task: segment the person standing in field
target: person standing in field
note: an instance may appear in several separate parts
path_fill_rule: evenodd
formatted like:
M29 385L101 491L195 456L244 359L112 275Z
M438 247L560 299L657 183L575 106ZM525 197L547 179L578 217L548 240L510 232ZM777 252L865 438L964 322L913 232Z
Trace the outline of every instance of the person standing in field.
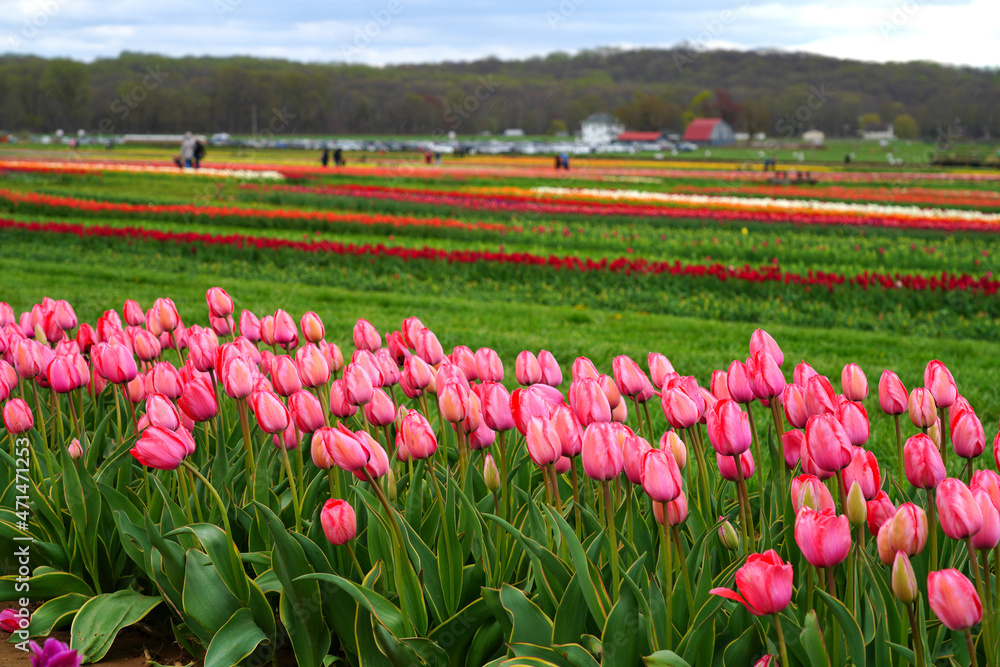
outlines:
M192 167L194 157L195 145L195 140L191 132L186 132L182 140L180 148L180 161L183 166L188 168Z

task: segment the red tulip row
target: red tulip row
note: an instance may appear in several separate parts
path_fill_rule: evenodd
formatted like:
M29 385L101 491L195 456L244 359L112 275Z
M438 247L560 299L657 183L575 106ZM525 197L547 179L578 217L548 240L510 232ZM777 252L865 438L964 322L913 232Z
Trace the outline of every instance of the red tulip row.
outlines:
M510 231L506 225L482 222L468 222L452 219L424 218L390 215L271 209L229 206L202 206L190 204L176 205L136 204L90 200L71 197L48 195L31 192L26 193L0 189L0 201L6 200L16 209L24 206L46 210L96 214L113 213L132 215L169 215L199 217L213 219L222 217L339 223L401 227L413 226L486 231Z
M812 270L802 274L782 270L777 263L755 267L747 265L737 267L720 264L689 264L624 257L595 259L581 257L471 250L445 250L426 246L418 248L325 241L297 241L240 234L219 235L193 232L182 233L134 227L116 227L50 222L25 222L0 218L0 228L79 236L136 239L155 242L293 250L312 253L394 258L408 262L418 260L436 262L474 264L483 263L545 267L560 271L605 272L629 275L668 275L676 277L699 278L713 277L720 281L732 280L750 283L772 282L811 287L825 287L831 292L838 286L847 283L865 289L878 286L885 290L902 289L917 291L960 291L993 295L1000 289L1000 281L989 275L979 277L944 272L934 276L865 272L855 276Z
M757 185L748 184L723 187L684 185L672 186L669 191L676 193L707 195L744 195L755 197L802 198L872 203L885 203L939 207L974 207L978 209L1000 207L1000 193L994 191L976 190L942 190L930 188L876 188L833 186L820 186L797 189L785 186Z
M671 206L585 200L558 200L519 195L400 189L381 186L348 185L344 186L266 186L266 190L297 193L401 201L440 206L451 206L481 210L564 215L650 217L769 223L789 223L799 225L831 225L868 226L909 229L1000 232L1000 227L991 223L971 220L950 220L894 216L873 216L860 213L851 215L827 213L780 211L727 210L713 207L695 206Z

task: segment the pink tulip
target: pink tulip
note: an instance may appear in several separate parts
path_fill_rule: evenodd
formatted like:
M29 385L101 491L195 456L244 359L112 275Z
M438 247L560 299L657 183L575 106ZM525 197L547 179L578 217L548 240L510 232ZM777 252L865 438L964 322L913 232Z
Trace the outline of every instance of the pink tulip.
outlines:
M982 527L972 537L972 546L976 549L982 551L993 549L1000 543L1000 514L987 491L980 487L973 487L971 492L976 503L979 508L983 518Z
M196 422L208 421L216 416L218 412L218 408L214 390L208 381L200 379L194 379L185 384L182 395L178 401L178 406L190 419Z
M725 457L742 454L748 450L751 444L751 435L747 413L733 400L725 399L717 402L706 416L706 423L710 441L717 453Z
M137 405L145 400L147 394L144 374L139 374L132 380L124 385L125 391L129 400L133 405Z
M218 342L214 334L208 333L198 333L189 336L188 341L188 349L189 351L188 360L198 371L207 372L215 369L216 360L219 347Z
M976 534L983 527L983 516L978 504L969 488L960 480L955 478L946 478L937 487L935 499L940 523L945 534L952 539L963 540Z
M924 380L925 386L932 396L936 405L940 408L950 407L955 401L958 395L955 381L951 373L943 363L937 360L933 360L928 363L924 373Z
M842 386L843 393L848 400L860 402L867 398L869 388L867 379L861 368L855 363L849 363L844 366L841 376Z
M791 483L791 498L794 511L796 515L801 507L806 506L818 511L827 509L834 510L836 506L830 492L820 479L814 475L804 474L793 479Z
M225 318L231 315L234 311L234 307L232 299L224 289L220 287L212 287L207 290L206 295L206 300L210 315L217 318Z
M497 382L485 382L481 387L480 396L483 421L491 430L503 432L514 428L515 424L511 409L511 398L505 387Z
M749 348L751 357L759 351L767 353L776 363L779 366L783 365L784 357L780 348L773 338L766 332L761 329L756 329L751 336Z
M375 327L367 319L358 319L353 330L353 341L356 348L366 350L373 352L381 347L381 337Z
M78 439L74 438L71 442L67 449L68 453L73 460L79 460L83 455L83 451L80 443Z
M675 373L674 368L667 357L658 353L648 353L648 359L649 375L652 385L659 390L666 384L669 376Z
M405 445L410 457L415 460L425 459L433 455L437 450L437 441L433 430L426 418L416 410L409 410L403 419L400 429Z
M912 503L902 503L890 520L885 523L883 528L888 530L887 537L889 546L893 552L904 551L911 557L921 552L925 546L928 538L928 524L926 514L922 508Z
M560 440L563 456L572 457L579 455L582 448L583 431L573 411L568 405L563 404L553 407L550 414L550 421Z
M660 439L659 444L659 448L664 449L669 449L672 453L681 471L686 467L687 459L687 450L684 442L674 430L668 430Z
M620 475L624 466L624 462L617 429L613 425L603 422L594 422L587 426L584 432L583 443L581 454L585 474L592 479L599 481L608 481Z
M325 422L321 403L314 395L305 390L300 390L288 397L289 412L296 428L303 433L312 433L323 427Z
M312 311L307 311L300 319L299 326L303 336L309 343L318 344L325 338L325 328L322 320L318 314Z
M355 537L357 529L355 512L347 501L331 498L325 502L320 515L321 524L325 535L331 543L338 546L346 544Z
M302 389L302 383L293 359L289 356L281 355L273 358L270 365L270 377L276 393L283 397L287 397Z
M314 465L323 470L328 470L333 467L335 463L326 446L326 442L331 436L333 429L322 427L314 432L311 441L311 455Z
M290 314L279 308L273 316L273 338L276 345L283 346L289 348L295 347L298 342L298 335L295 323Z
M805 405L808 415L837 414L837 399L830 381L825 376L815 375L808 380L805 386Z
M436 335L429 329L424 326L417 335L415 350L416 354L428 364L433 365L440 364L444 359L443 349Z
M344 370L344 375L345 395L349 403L356 406L362 405L370 401L372 397L374 389L373 381L367 370L361 365L357 363L349 363Z
M781 401L787 421L795 428L804 428L811 414L807 409L805 391L800 385L792 383L785 386L782 393Z
M929 437L923 434L918 434L908 439L904 445L904 468L907 479L915 488L932 489L937 488L946 475L944 465L937 447Z
M928 573L928 602L932 610L945 626L952 630L965 631L982 621L982 604L973 584L966 576L956 569L946 569Z
M468 414L470 406L469 391L461 384L457 382L450 382L438 387L438 406L444 420L454 424L462 422Z
M840 403L835 413L851 444L855 446L862 446L868 442L870 427L867 412L861 403L845 400Z
M165 361L155 364L150 372L146 374L147 390L151 390L156 393L160 393L172 400L175 400L181 396L183 389L183 382L179 373L170 362Z
M682 388L678 386L663 391L661 398L662 410L672 428L679 429L686 429L695 425L701 417L701 412L695 399Z
M147 329L151 331L154 335L173 332L180 324L180 319L174 302L168 298L157 298L147 314Z
M377 479L387 474L389 470L389 463L387 454L380 444L370 435L364 431L359 431L354 435L358 442L367 452L369 456L368 464L362 470L357 470L353 471L354 476L359 480L366 481L365 473L373 479Z
M730 365L727 372L727 388L731 398L741 404L748 404L754 401L756 397L753 390L750 374L746 364L738 360L734 360Z
M145 405L146 411L146 415L151 426L156 426L170 430L175 432L180 426L180 416L172 403L164 395L154 393L147 396Z
M537 358L538 363L541 370L541 384L553 387L557 387L562 384L563 378L561 368L552 353L544 349L539 351Z
M241 336L252 342L258 342L262 340L261 333L261 325L260 321L251 311L242 310L239 320L239 331Z
M321 428L316 434L322 433L323 442L329 456L337 466L349 472L357 471L366 468L371 455L369 451L345 425L341 424L335 429L329 428Z
M430 365L418 356L410 356L405 360L401 377L401 383L416 389L421 390L426 388L434 382L434 372Z
M401 376L400 368L386 347L375 351L374 356L382 375L382 387L391 387L399 384ZM305 377L302 381L305 382Z
M717 400L726 399L732 399L728 386L728 376L726 371L720 370L713 370L710 381L710 390L712 394Z
M854 447L851 453L851 461L843 470L843 486L849 489L853 483L857 482L866 501L870 501L876 498L881 490L881 475L877 460L873 453L860 447Z
M312 388L325 385L329 380L331 373L330 365L318 347L314 343L309 343L296 350L295 361L296 370L303 386Z
M32 411L24 400L19 398L8 400L3 407L2 414L4 425L9 434L16 435L29 431L34 425Z
M877 536L880 528L893 517L896 511L896 507L889 498L885 491L880 490L874 499L870 500L866 503L866 518L869 530L872 536Z
M991 470L979 470L974 472L971 479L970 488L974 489L979 488L983 489L989 496L995 505L1000 511L1000 475Z
M912 390L909 399L908 406L908 410L912 423L919 428L930 428L938 418L936 411L936 405L931 392L921 387L917 387Z
M558 435L547 418L543 417L532 417L527 424L526 442L529 455L532 461L540 467L555 463L561 456L561 444Z
M600 374L591 360L585 357L579 357L574 360L572 367L571 377L574 382L581 380L586 377L596 380Z
M485 422L481 422L478 428L469 434L469 444L471 449L477 451L485 449L494 443L496 438L496 433L487 426Z
M419 335L425 327L417 317L409 317L404 320L401 327L403 339L409 348L415 350L417 346L417 342Z
M357 407L348 400L345 380L342 378L331 383L330 388L330 409L332 414L337 417L343 419L353 416L357 411Z
M613 376L619 393L623 395L633 397L637 395L644 389L647 378L636 362L626 355L619 355L614 358L612 364Z
M788 430L782 436L782 451L786 466L790 470L800 463L802 447L805 437L804 431L798 430Z
M366 371L371 380L373 388L380 388L385 384L380 365L372 352L365 350L355 350L351 357L351 365L359 366Z
M452 354L450 357L451 363L459 367L469 382L475 382L478 378L475 356L469 347L462 345L458 345L453 348Z
M652 501L659 503L667 503L678 497L682 493L683 480L677 464L669 450L650 449L642 455L641 481L643 488Z
M908 395L905 387L897 375L892 370L884 370L880 378L878 391L881 410L889 415L899 415L907 412L908 400Z
M174 470L180 466L185 457L194 453L195 449L195 443L186 429L170 430L155 426L148 426L142 433L131 452L132 456L142 465L161 470Z
M796 515L795 524L795 540L806 559L815 567L824 568L836 566L846 558L851 545L850 525L846 516L842 515L837 516L831 508L819 512L803 506Z
M738 593L726 588L713 588L710 593L734 600L744 605L753 615L762 616L781 613L788 605L792 597L794 576L792 566L783 562L779 555L773 549L761 554L751 554L744 565L738 569L735 576Z
M128 299L124 303L123 311L126 324L130 326L141 326L145 321L145 312L135 300Z
M830 414L825 414L810 417L805 430L806 438L806 444L811 460L819 467L827 471L836 472L845 468L851 462L852 446L845 431L834 415Z
M810 379L819 375L812 366L803 360L798 364L795 367L793 371L793 383L805 388Z
M140 329L136 330L130 328L130 331L134 331L134 337L132 341L132 345L136 355L141 361L148 362L153 360L159 356L161 352L161 346L158 339L146 330Z
M299 434L293 421L284 431L276 434L272 434L272 442L275 447L279 449L284 449L288 451L292 451L298 448L299 444Z
M613 379L609 375L598 375L597 382L608 401L609 407L613 411L618 408L622 401L621 396Z
M499 382L503 381L504 371L503 365L497 353L493 350L489 348L480 348L475 355L477 375L484 382Z
M98 342L96 333L93 328L87 323L82 323L77 331L76 340L82 354L88 353L96 342Z
M760 351L753 354L747 362L747 369L750 376L752 389L756 397L762 399L768 399L780 396L786 383L781 371L779 363L764 351Z
M732 455L723 455L716 452L717 465L722 478L733 482L738 481L738 475L735 462ZM748 449L739 455L740 467L742 471L744 480L752 478L755 473L755 464L751 452Z
M978 457L985 451L985 432L981 422L973 410L969 408L958 412L951 425L951 437L954 450L961 458L970 459Z
M112 384L123 384L133 379L138 372L135 360L128 348L118 343L100 343L95 345L91 354L96 373Z
M571 404L582 427L586 428L595 423L602 423L611 421L611 407L606 395L596 380L588 377L573 382L570 391Z
M515 363L515 375L518 383L522 385L529 386L541 382L542 375L541 368L535 355L527 349L518 354Z
M373 392L372 400L364 405L363 412L367 421L374 426L379 427L384 427L393 422L395 415L395 407L387 393L381 389L374 389Z
M906 552L893 549L889 542L890 530L890 526L891 522L886 522L878 531L876 539L876 544L879 557L883 564L887 566L892 566L897 554Z
M49 362L45 374L52 391L61 394L68 393L83 385L79 372L72 358L65 356L56 356Z
M622 444L623 464L623 469L626 476L632 484L641 484L643 468L643 458L645 453L652 450L652 446L643 438L639 436L631 436L624 439Z
M291 419L288 410L275 393L265 390L252 393L249 400L259 426L264 432L272 434L281 432L288 428Z

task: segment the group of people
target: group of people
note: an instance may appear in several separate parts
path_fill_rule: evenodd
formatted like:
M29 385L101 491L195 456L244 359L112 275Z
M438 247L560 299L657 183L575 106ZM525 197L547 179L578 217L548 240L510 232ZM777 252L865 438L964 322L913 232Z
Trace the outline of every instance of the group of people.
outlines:
M342 149L338 147L334 150L332 154L335 166L342 166L346 164L346 162L343 157ZM331 153L329 148L324 148L320 160L323 167L327 167L329 163Z
M195 136L190 132L186 132L181 142L180 149L180 154L174 158L175 164L181 168L199 168L200 164L206 153L204 142L200 138Z

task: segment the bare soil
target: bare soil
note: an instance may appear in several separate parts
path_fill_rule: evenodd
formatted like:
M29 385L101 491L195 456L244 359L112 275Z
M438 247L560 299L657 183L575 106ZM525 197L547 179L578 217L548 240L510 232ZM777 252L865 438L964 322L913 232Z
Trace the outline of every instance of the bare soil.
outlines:
M191 664L200 665L201 663L194 660L171 641L155 639L148 634L133 628L126 628L120 632L112 648L102 661L96 664L109 667L146 667L154 663L166 666L186 666ZM0 640L0 667L30 666L30 654L17 649L14 644ZM69 631L55 631L51 636L64 642L69 643Z

